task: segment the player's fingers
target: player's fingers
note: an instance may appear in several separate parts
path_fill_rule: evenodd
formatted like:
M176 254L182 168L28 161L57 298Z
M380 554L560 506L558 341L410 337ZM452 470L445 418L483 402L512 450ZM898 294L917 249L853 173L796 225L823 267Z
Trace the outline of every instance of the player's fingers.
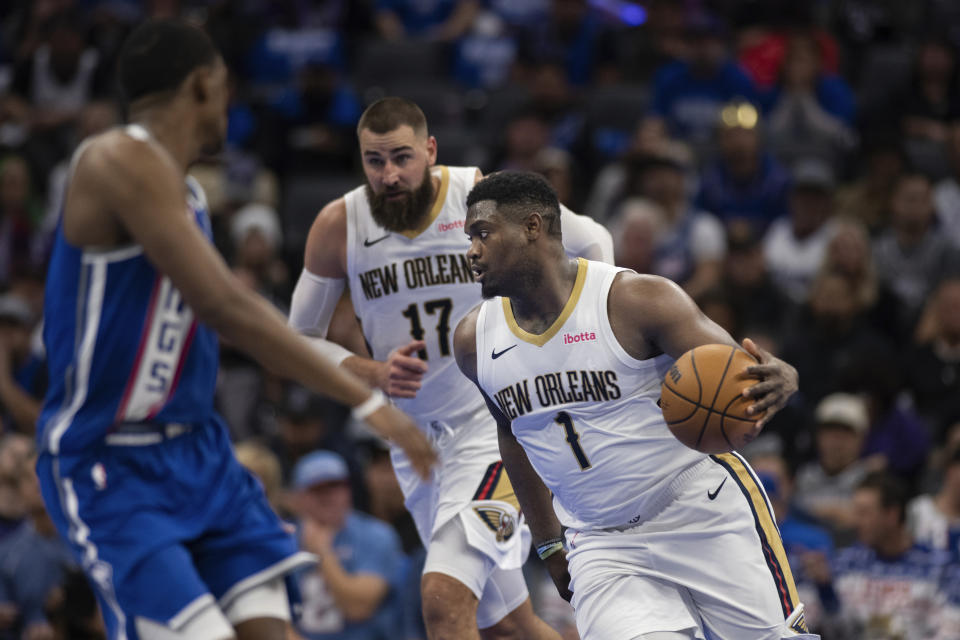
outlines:
M416 370L399 367L391 367L389 374L389 380L421 381L424 375L423 371Z
M771 354L758 346L754 341L746 337L742 342L743 348L761 363L767 363L771 358Z
M771 377L780 372L778 365L772 364L760 364L746 367L744 371L744 376L747 377L763 379Z
M759 398L775 390L780 385L774 381L763 381L745 388L742 393L743 397L748 398Z
M425 349L427 344L422 340L415 340L403 346L396 349L396 353L406 356L409 356L415 352Z
M426 362L418 358L401 355L395 355L391 360L391 366L400 368L415 372L424 373L427 371L428 366Z
M392 379L390 382L391 389L406 391L417 391L422 387L422 383L417 380L396 380Z

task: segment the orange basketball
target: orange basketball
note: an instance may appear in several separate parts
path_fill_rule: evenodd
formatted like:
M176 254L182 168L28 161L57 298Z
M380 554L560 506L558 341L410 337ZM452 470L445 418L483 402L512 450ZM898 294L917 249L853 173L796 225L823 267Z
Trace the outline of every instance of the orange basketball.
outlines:
M660 404L666 423L676 438L689 447L705 453L722 453L740 448L752 439L750 432L761 415L748 416L747 408L753 401L740 395L744 389L756 383L757 379L745 377L745 368L757 362L752 356L738 347L719 344L701 345L682 355L666 373L661 389Z

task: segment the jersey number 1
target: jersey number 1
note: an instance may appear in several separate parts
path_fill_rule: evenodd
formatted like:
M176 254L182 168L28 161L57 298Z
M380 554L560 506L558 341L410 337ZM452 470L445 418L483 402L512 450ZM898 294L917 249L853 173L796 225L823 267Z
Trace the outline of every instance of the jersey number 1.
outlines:
M453 303L450 298L426 301L423 306L425 314L434 315L439 310L439 318L436 327L441 356L449 356L451 352L449 335L450 331L450 317ZM425 331L421 322L419 310L417 304L413 302L401 314L410 320L411 327L410 334L414 340L423 340ZM420 349L417 356L423 360L428 360L426 349Z
M592 466L583 449L580 444L580 437L574 426L572 419L567 412L561 411L556 415L555 422L563 426L567 438L565 438L574 454L581 469L586 470Z

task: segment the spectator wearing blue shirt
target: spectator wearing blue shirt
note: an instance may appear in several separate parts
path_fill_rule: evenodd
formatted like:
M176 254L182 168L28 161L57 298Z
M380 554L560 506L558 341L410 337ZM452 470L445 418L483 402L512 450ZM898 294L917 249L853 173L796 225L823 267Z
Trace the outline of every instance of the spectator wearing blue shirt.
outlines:
M762 149L759 112L751 103L735 102L727 105L720 112L718 128L719 159L702 172L700 189L695 202L696 207L714 214L729 226L732 221L742 220L748 223L755 232L762 234L771 222L788 212L789 174L773 157Z
M334 452L317 450L300 460L293 470L291 505L300 518L298 533L302 548L319 556L319 566L297 575L304 609L297 625L297 631L310 640L371 640L393 638L400 624L399 587L405 575L404 557L396 533L385 523L353 510L348 468L344 459Z
M707 15L694 18L688 23L686 37L690 52L689 59L669 63L657 71L653 81L653 115L665 120L672 135L682 138L699 148L704 148L710 143L719 114L724 105L734 100L743 100L754 104L758 102L757 92L749 77L729 55L725 39L725 26L716 18Z
M28 304L18 296L8 293L0 297L0 424L7 430L13 429L25 433L32 434L39 413L45 375L45 367L42 360L31 348L31 330L33 322L33 314Z
M388 40L398 40L409 38L443 42L452 42L457 40L470 28L480 9L480 0L376 0L374 21L379 35Z
M882 472L876 472L867 476L858 486L853 498L852 511L857 531L858 543L837 553L829 573L819 576L820 582L831 580L839 599L839 608L823 631L832 630L831 637L854 638L899 638L913 640L955 636L936 636L945 608L945 602L939 588L950 557L944 552L937 552L913 540L905 524L906 491L894 477Z
M45 509L34 469L36 458L35 453L21 462L19 474L19 491L28 515L20 527L0 541L0 627L0 638L9 639L52 637L52 628L46 617L45 608L52 590L60 585L67 570L75 566L70 550L58 534Z

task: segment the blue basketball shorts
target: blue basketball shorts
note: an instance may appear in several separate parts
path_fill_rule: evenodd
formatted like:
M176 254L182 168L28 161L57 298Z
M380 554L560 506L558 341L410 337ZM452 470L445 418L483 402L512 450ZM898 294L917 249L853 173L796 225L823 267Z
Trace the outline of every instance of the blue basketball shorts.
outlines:
M136 619L142 617L178 630L202 609L216 603L223 611L243 591L315 561L312 555L299 552L297 544L268 503L259 481L236 461L223 421L215 416L184 433L144 446L116 446L104 442L80 454L41 455L36 466L45 504L60 534L65 538L95 588L111 639L137 640Z

